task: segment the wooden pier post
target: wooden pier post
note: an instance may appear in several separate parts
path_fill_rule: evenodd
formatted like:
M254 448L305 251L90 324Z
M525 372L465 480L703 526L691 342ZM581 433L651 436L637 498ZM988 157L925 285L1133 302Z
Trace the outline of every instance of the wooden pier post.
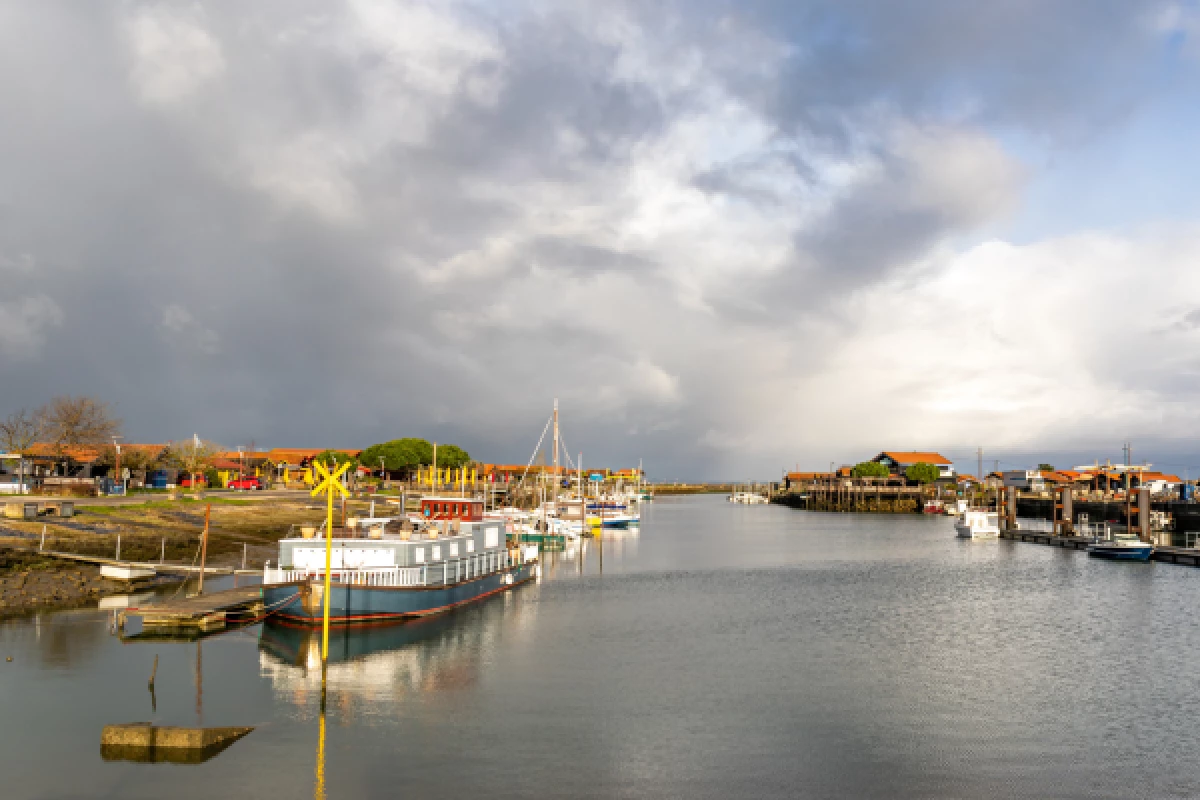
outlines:
M201 558L198 589L198 594L203 594L203 589L206 559L206 551L210 525L210 521L211 503L206 504L205 520L205 524L202 535L201 550Z
M1137 523L1141 540L1147 542L1153 542L1152 532L1150 528L1150 489L1143 487L1136 490L1137 512Z

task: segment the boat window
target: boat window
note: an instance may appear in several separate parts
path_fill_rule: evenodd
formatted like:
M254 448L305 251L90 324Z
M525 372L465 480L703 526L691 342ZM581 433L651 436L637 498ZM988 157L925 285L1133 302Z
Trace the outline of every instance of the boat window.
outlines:
M425 563L425 551L423 547L416 547L414 550L414 558L416 563Z
M466 548L468 553L473 553L475 549L475 543L473 539L469 539L467 542L467 546Z
M434 546L432 549L432 557L434 561L441 560L441 550L440 546Z
M485 533L485 546L489 548L493 548L498 546L498 527L489 527Z
M458 543L451 543L449 546L450 557L453 558L458 557L459 553Z

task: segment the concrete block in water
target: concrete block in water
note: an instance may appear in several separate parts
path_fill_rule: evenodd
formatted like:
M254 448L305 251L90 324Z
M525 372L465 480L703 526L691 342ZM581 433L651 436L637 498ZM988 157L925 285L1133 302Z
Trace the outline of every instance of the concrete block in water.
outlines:
M150 723L130 723L105 726L101 739L101 756L106 760L120 760L146 762L200 763L209 759L252 731L252 727L191 728L164 726L156 726Z

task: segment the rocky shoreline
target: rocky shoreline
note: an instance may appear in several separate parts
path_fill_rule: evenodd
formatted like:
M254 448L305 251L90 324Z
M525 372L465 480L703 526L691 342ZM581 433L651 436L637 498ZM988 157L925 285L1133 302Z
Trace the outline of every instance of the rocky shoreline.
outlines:
M74 607L91 604L106 596L127 593L132 589L129 583L101 577L99 567L60 560L21 550L0 548L0 617L19 615L33 610Z

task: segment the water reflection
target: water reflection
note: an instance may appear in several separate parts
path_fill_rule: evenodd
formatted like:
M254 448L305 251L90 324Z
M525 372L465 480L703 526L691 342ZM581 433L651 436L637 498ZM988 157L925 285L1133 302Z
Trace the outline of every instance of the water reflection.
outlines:
M484 655L494 650L502 638L513 633L516 622L508 610L513 605L511 592L478 606L435 618L388 625L330 629L327 682L331 703L344 710L354 702L403 697L412 693L469 689L479 682ZM313 695L320 693L322 677L321 630L270 622L263 625L259 640L261 674L268 678L277 694L298 708L307 707ZM516 617L532 615L533 609L524 607Z
M610 569L615 566L619 568L636 561L639 547L640 528L635 526L625 529L604 529L602 536L582 538L568 543L563 550L544 552L541 556L544 569L543 577L565 577L573 575L603 574L607 558Z

